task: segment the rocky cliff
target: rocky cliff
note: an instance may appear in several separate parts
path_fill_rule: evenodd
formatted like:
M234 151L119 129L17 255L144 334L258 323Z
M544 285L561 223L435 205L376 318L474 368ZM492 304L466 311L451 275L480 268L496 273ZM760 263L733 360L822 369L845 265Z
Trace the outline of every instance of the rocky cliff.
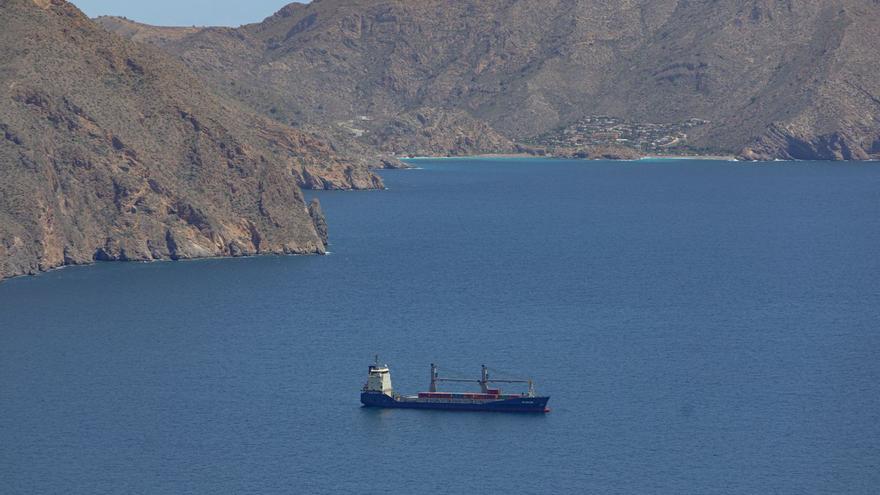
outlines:
M280 124L214 93L177 60L160 51L106 32L64 0L0 0L0 253L0 278L99 260L148 260L265 253L324 253L327 229L318 206L307 207L297 184L328 188L382 187L378 178L361 166L337 156L329 146L313 136Z
M763 158L867 158L880 156L880 81L873 75L880 59L874 46L880 41L880 4L874 0L724 0L710 3L681 0L630 0L619 2L588 0L385 0L322 0L289 5L262 22L236 29L212 28L191 32L161 31L114 19L102 20L106 27L160 46L181 58L218 90L282 122L339 129L353 140L391 152L447 154L511 150L511 142L540 135L590 116L605 115L638 123L671 123L701 118L709 123L686 137L693 149Z

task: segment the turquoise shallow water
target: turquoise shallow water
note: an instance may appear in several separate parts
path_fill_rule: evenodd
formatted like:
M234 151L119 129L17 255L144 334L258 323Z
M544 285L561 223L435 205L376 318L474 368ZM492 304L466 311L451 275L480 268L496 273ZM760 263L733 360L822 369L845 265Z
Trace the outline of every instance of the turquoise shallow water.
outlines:
M761 165L695 161L596 162L513 159L418 160L419 170L384 172L389 192L320 193L331 228L330 257L279 257L148 264L102 264L0 283L0 483L3 493L379 493L548 493L875 493L880 482L880 169L876 164L778 163ZM536 416L361 409L357 394L376 351L391 365L396 390L412 393L427 387L428 363L477 376L480 363L535 377L539 392L551 394L551 414Z

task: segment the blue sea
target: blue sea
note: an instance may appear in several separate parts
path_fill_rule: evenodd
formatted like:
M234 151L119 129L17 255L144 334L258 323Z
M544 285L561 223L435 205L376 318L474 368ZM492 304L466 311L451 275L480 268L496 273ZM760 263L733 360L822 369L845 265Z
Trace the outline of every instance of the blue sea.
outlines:
M383 171L387 192L319 192L332 231L329 257L272 257L78 267L0 283L0 492L5 494L372 493L429 493L874 494L880 490L880 165L861 163L743 163L691 160L608 162L519 159L414 160L417 170ZM394 390L410 394L427 388L432 361L444 374L478 378L481 363L507 377L533 377L539 393L551 395L549 415L363 409L357 399L375 353L391 367Z

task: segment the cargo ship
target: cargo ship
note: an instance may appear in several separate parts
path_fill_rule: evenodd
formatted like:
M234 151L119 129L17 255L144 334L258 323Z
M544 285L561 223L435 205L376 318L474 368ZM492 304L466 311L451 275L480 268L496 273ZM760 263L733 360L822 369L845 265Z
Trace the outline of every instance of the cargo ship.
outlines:
M411 395L400 395L393 392L390 371L386 364L380 364L377 356L374 364L369 366L367 381L362 390L361 401L365 407L453 410L458 411L481 411L543 413L549 412L547 405L550 396L536 396L532 380L491 379L489 369L483 364L480 380L467 379L443 378L439 376L438 368L431 363L431 375L429 391ZM442 382L478 383L480 387L480 393L439 392L436 385ZM529 390L525 393L506 394L497 388L491 388L499 383L518 383L527 384Z

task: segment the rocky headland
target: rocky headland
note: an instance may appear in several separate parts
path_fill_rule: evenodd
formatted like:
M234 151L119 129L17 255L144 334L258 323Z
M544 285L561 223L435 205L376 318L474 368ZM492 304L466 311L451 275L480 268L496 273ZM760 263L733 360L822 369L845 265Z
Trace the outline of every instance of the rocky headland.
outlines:
M330 145L311 134L281 124L213 91L177 59L152 47L106 32L64 0L1 0L0 5L0 177L0 278L33 273L65 265L90 263L96 260L151 260L277 253L324 253L328 231L319 206L307 206L299 186L332 189L382 188L381 180L365 165L336 154Z

